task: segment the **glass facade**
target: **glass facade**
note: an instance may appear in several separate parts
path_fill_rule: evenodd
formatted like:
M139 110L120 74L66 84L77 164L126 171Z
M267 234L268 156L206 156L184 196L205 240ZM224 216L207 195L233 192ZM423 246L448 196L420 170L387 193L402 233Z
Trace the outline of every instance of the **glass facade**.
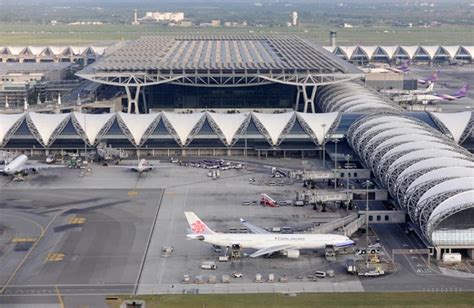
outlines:
M280 84L273 84L257 86L235 87L204 87L186 86L170 84L164 84L155 86L145 87L145 95L147 100L148 108L161 109L171 109L175 108L182 109L196 109L205 108L209 109L216 108L230 109L237 108L255 109L260 108L279 108L292 109L296 98L296 87Z
M457 213L447 218L440 223L436 228L432 234L432 241L438 245L474 245L474 208L470 208Z

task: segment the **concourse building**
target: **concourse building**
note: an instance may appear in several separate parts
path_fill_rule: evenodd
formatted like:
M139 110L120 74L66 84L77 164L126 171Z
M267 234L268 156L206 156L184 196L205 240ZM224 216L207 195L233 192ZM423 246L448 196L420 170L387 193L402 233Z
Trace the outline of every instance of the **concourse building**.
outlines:
M465 250L474 259L474 156L458 143L472 134L473 117L471 111L454 114L432 114L433 120L443 127L442 131L449 128L450 133L442 133L418 119L397 113L386 113L367 115L354 122L347 131L347 140L365 167L371 169L379 185L387 189L392 197L406 212L425 238L435 249L438 258L445 252L456 250Z
M349 45L345 46L325 46L324 48L335 55L345 60L355 63L361 64L373 62L386 63L401 61L407 61L437 63L450 63L454 62L463 63L472 63L474 56L474 46L470 45L374 45L370 46L354 45Z

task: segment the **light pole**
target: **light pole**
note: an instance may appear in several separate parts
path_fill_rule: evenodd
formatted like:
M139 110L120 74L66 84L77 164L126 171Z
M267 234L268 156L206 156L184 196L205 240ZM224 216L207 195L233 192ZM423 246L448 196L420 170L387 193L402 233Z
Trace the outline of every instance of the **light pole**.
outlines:
M346 173L346 189L347 199L346 210L348 213L349 199L349 179L348 172L347 172ZM349 166L349 164L351 157L352 159L351 155L346 155L347 166L348 168ZM347 170L347 168L346 167L346 172Z
M323 165L323 169L325 169L325 151L326 135L325 131L326 125L327 124L322 124L321 126L323 130L323 136L322 153Z
M369 219L368 215L369 209L369 199L368 195L369 191L369 185L370 181L368 180L366 180L366 206L365 210L366 222L366 243L367 249L368 251L369 245L369 234L368 236L369 228ZM368 267L368 255L366 250L366 255L365 253L366 259L366 267Z
M337 156L337 145L339 141L339 139L335 138L333 141L335 145L335 149L334 164L334 189L337 189Z

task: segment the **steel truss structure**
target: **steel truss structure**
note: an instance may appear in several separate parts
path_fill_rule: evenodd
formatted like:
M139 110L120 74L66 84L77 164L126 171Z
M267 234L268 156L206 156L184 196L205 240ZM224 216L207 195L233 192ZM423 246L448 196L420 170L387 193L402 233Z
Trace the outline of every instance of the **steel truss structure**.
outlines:
M229 87L256 86L277 83L298 87L298 94L304 95L305 106L303 111L308 112L308 105L315 113L314 102L316 87L350 81L365 76L358 69L333 55L322 48L295 36L215 35L217 36L162 36L144 37L112 52L97 62L76 73L79 77L107 85L122 86L126 88L130 108L137 104L138 96L130 93L134 91L139 92L143 87L168 83L190 86L213 87ZM310 95L302 93L301 88L312 91Z
M117 122L120 128L127 137L129 141L133 144L138 148L143 145L148 138L153 132L156 128L161 118L161 114L157 114L156 118L148 126L143 134L140 138L139 142L136 141L136 139L133 134L129 128L129 127L122 118L121 116L117 116Z
M111 116L106 122L102 124L100 129L94 139L95 140L89 140L87 133L83 128L79 120L78 120L75 115L71 116L71 121L75 129L79 135L80 135L84 142L90 146L94 146L98 144L99 143L101 138L110 128L114 122L115 118L115 115Z
M239 140L246 130L251 120L251 116L249 115L245 116L245 118L235 132L235 133L230 141L230 143L226 137L226 134L224 133L222 128L219 125L208 113L207 115L207 119L209 124L219 137L223 144L224 144L229 148L232 146Z
M373 171L381 185L385 186L393 197L402 208L406 209L412 219L430 242L436 246L436 241L432 238L437 226L448 218L465 210L474 208L474 198L468 199L474 196L474 181L465 181L460 178L474 178L474 156L465 149L456 144L452 139L441 134L428 125L418 120L395 113L380 113L363 117L352 124L347 133L347 140L356 153L360 158L362 163ZM459 233L455 225L449 227ZM465 245L474 245L474 240Z
M291 117L289 119L286 123L281 131L278 135L277 139L273 138L272 134L266 126L255 114L252 114L252 117L255 124L260 133L265 136L265 137L271 145L275 147L279 146L293 126L295 122L296 118L296 113L292 113Z
M3 135L0 144L2 147L10 140L11 136L15 134L15 133L21 125L25 117L25 114L21 114L19 117L15 117L13 124L9 127L7 128L5 132L2 132Z
M53 143L56 138L63 130L69 121L70 115L65 116L60 122L58 126L57 124L54 129L50 135L45 138L48 140L45 140L44 135L45 134L42 130L42 127L37 127L37 124L35 124L31 117L31 113L26 116L26 123L29 129L34 136L43 147L47 148Z

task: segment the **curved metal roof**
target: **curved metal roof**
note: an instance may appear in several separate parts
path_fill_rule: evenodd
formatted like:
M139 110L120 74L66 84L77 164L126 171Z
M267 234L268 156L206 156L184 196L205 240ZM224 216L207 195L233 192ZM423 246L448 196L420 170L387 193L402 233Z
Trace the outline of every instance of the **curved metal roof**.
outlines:
M472 177L465 177L450 179L446 181L440 183L432 187L428 190L418 199L418 203L422 203L425 200L433 196L444 193L449 191L467 189L474 190L474 169Z
M333 84L322 87L317 96L317 101L323 112L351 112L349 111L356 112L371 113L383 110L401 111L402 109L396 104L389 100L382 97L377 93L362 85L354 82L344 82L346 83Z
M439 179L453 177L468 177L473 175L474 169L471 168L474 167L474 163L470 161L458 158L440 159L433 158L433 159L425 161L419 162L415 165L412 165L413 171L423 169L430 168L434 166L439 167L436 169L428 172L420 176L411 183L407 190L407 192L412 190L421 185L425 183Z
M456 153L460 155L458 155L443 157L440 156L420 161L406 168L400 175L401 176L424 169L429 168L435 167L437 168L447 166L473 166L474 168L474 163L465 156L459 153ZM437 152L441 155L442 153ZM458 161L460 160L465 162Z
M399 203L403 207L409 207L410 216L419 226L430 241L434 243L431 233L425 231L425 223L417 220L414 210L420 194L431 188L428 183L432 183L432 187L438 184L440 180L454 178L461 176L474 178L474 156L426 124L416 121L409 121L402 116L378 114L373 114L359 119L351 125L348 131L348 138L349 142L361 159L366 162L383 185L388 188L389 192ZM448 208L445 204L446 200L441 198L430 205L434 209L433 213L438 214L436 224L449 216L448 210L459 209L464 207L460 199L453 199ZM474 206L473 200L470 206Z
M434 209L429 218L427 227L427 234L431 234L431 233L436 226L438 224L449 216L463 209L470 208L474 208L474 190L470 190L468 191L462 192L449 198L445 200Z

